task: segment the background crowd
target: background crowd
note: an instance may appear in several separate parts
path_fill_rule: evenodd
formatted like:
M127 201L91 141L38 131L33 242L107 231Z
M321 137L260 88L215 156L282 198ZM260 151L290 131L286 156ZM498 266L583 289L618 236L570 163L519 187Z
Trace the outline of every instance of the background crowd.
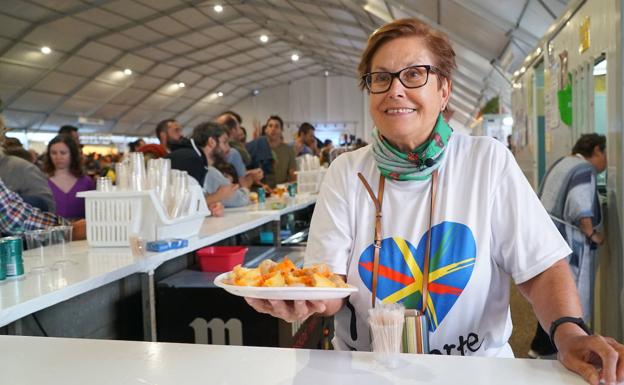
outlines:
M0 179L6 189L14 193L33 209L57 215L61 220L75 222L85 217L84 199L75 197L78 192L95 189L95 178L108 177L115 182L115 163L123 161L128 152L142 152L146 160L163 157L171 159L172 168L187 171L203 188L207 202L213 214L222 215L223 207L243 206L250 203L250 192L262 187L270 194L277 185L296 181L296 157L304 155L320 156L322 164L328 164L341 153L367 144L351 135L343 136L339 147L335 147L331 140L321 141L315 136L315 127L308 122L301 124L293 142L287 142L284 137L284 121L277 115L270 116L262 126L256 124L249 138L240 115L233 111L226 111L216 117L214 121L202 123L193 129L189 137L184 137L182 125L174 119L166 119L157 124L154 133L160 144L148 143L141 138L127 144L127 153L100 154L96 152L84 153L77 127L69 125L60 126L57 136L48 143L46 151L41 154L32 149L28 149L16 138L4 137L0 151ZM1 234L10 234L7 228L1 228Z

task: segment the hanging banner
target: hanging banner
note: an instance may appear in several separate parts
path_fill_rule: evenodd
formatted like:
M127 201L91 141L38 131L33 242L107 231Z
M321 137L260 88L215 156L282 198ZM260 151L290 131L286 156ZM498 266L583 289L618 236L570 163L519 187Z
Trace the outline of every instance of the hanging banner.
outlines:
M586 17L581 23L579 31L580 32L580 36L579 53L584 53L590 46L590 17Z

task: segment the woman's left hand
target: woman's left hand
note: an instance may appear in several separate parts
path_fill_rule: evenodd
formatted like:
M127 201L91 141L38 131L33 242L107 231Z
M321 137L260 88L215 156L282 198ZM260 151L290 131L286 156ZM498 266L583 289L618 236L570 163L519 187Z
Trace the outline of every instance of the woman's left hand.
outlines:
M616 384L624 381L624 346L612 338L595 335L590 336L577 333L559 334L559 329L556 335L556 345L559 351L558 358L561 363L570 370L575 372L583 377L589 384L596 385L600 383L609 384Z

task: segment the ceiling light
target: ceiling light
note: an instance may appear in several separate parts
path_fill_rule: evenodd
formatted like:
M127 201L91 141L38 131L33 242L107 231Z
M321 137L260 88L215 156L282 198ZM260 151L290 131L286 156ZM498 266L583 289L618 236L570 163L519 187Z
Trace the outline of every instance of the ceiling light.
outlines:
M329 76L329 71L327 70L324 71L324 76L327 77Z
M215 12L220 13L223 11L223 6L222 6L219 4L218 4L213 7L215 8L213 8Z
M269 39L268 36L263 34L264 35L259 36L261 37L259 38L262 43L267 43Z
M50 54L52 52L51 48L47 46L43 46L41 49L41 52L46 55Z
M520 68L520 73L522 74L526 72L526 68L524 66Z
M513 75L515 76L513 77L516 77L521 73L517 70L516 70Z
M297 54L292 54L291 59L293 62L297 62L299 59L299 55Z
M123 73L128 76L132 74L133 73L131 69L127 68L123 70Z
M259 95L260 93L261 92L257 89L255 89L252 91L252 95L255 96Z
M541 47L538 47L536 51L536 55L540 55L542 51Z
M512 126L514 122L513 118L510 116L505 116L502 121L503 125L508 126Z
M187 85L183 82L179 82L178 84L177 82L177 86L180 88L183 88Z
M215 94L219 97L223 97L224 95L224 93L220 91L219 91Z

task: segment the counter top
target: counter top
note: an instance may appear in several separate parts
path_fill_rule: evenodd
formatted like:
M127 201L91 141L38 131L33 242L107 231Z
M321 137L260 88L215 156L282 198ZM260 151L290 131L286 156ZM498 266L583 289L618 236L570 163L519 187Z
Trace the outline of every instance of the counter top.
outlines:
M298 349L271 348L102 340L7 336L0 336L0 374L12 384L88 384L92 385L115 384L121 385L170 384L252 384L256 385L275 384L338 384L342 385L443 384L517 385L534 384L548 385L567 384L585 384L582 378L566 370L558 361L404 354L400 355L397 368L390 369L378 363L371 352L344 352Z
M267 198L265 203L256 203L241 207L235 208L229 208L225 209L226 214L230 212L267 213L271 213L280 216L302 209L316 203L317 197L319 195L313 194L299 194L294 197L284 196L282 198L272 197ZM285 206L279 209L274 208L274 204L281 204Z
M148 252L145 256L133 256L129 247L89 247L86 241L72 242L66 245L56 245L34 250L28 250L23 253L25 273L22 277L0 281L0 327L8 324L30 314L136 273L142 273L152 271L165 262L177 257L262 225L279 219L281 211L295 211L315 203L316 196L308 196L297 201L293 201L282 210L258 210L253 206L227 211L224 217L207 217L204 221L198 235L190 238L188 247L159 253Z

